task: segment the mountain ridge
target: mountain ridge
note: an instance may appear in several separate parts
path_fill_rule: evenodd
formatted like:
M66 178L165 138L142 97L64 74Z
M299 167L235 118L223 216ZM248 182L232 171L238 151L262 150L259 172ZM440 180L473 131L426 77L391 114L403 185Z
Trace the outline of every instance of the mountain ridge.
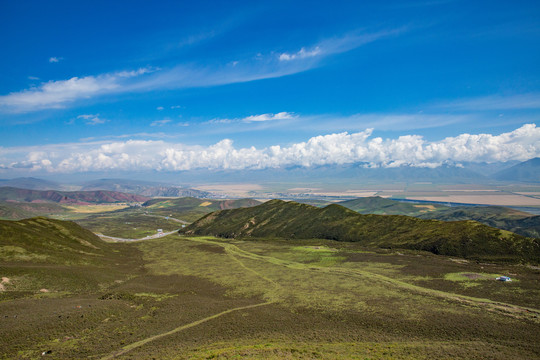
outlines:
M427 220L399 215L363 215L334 203L324 208L317 208L309 205L277 200L272 200L261 205L249 208L216 211L203 217L179 232L188 235L210 235L227 238L258 238L325 239L341 241L358 242L368 247L401 248L429 251L436 254L500 261L540 261L540 239L531 239L506 231L494 228L472 221L445 222L437 220Z

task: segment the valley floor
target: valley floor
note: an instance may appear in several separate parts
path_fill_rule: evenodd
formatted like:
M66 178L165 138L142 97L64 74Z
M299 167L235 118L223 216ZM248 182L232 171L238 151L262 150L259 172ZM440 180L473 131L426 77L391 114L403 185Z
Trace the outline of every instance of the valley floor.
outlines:
M175 235L132 243L114 244L114 266L0 263L0 275L9 279L0 295L1 335L1 358L24 358L169 359L213 358L304 359L423 359L531 359L540 357L540 302L539 269L523 266L480 264L419 252L403 252L363 249L354 244L319 240L293 241L262 239L249 241L227 240L205 237L183 237ZM515 281L508 283L494 281L496 275L511 275Z

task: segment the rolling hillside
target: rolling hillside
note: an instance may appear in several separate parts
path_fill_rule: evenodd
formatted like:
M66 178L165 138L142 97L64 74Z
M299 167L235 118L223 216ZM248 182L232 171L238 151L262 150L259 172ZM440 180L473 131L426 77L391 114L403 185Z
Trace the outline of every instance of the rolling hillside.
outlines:
M513 232L524 236L540 238L540 215L531 216L530 214L508 208L496 206L477 206L473 207L448 207L442 208L437 211L429 212L418 215L419 218L428 219L432 219L448 221L474 220L486 225Z
M364 197L337 203L338 204L352 210L362 214L396 215L417 216L437 209L448 208L441 205L422 205L400 202L377 196L374 197Z
M126 202L143 202L150 199L143 196L110 191L73 191L73 192L49 190L45 191L22 189L10 187L0 187L0 200L6 201L7 200L23 202L49 202L63 204L86 204Z
M91 232L72 222L56 220L40 217L16 221L10 221L0 220L0 260L10 263L15 262L47 263L64 264L76 264L99 263L105 254L111 253L111 245L103 241Z
M338 204L362 214L397 215L401 215L412 216L424 219L432 219L446 221L453 221L474 220L486 225L513 232L528 237L540 237L540 216L532 216L531 214L509 208L498 206L470 206L450 207L439 204L422 204L406 203L379 197L365 197L346 201L340 202Z
M330 205L321 209L309 205L273 200L255 207L220 211L212 213L200 219L181 231L187 235L212 235L220 237L235 238L255 237L259 238L324 239L357 242L369 247L402 248L429 251L436 254L448 255L479 259L509 261L530 261L536 263L540 261L540 239L532 239L470 221L448 222L433 220L425 220L412 217L389 215L362 215L338 205Z
M214 211L226 209L231 209L256 206L262 203L254 199L220 200L202 199L191 197L183 197L185 198L171 199L153 199L148 201L143 204L143 207L155 214L166 216L170 216L187 221L194 221L207 214Z

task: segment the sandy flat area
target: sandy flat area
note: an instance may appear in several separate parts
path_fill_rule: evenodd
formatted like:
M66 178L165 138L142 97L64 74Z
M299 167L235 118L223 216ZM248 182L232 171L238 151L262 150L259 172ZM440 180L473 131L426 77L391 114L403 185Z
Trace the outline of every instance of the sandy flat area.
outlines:
M194 187L194 189L211 192L219 194L234 196L248 196L250 191L259 191L264 189L264 187L258 184L252 184L249 183L245 184L224 184L206 185L202 185Z
M532 198L519 195L452 195L450 196L419 196L407 197L407 199L412 200L434 201L441 202L450 202L472 204L499 205L502 206L540 206L540 199Z
M325 196L345 196L362 197L366 197L375 196L376 193L377 195L377 191L360 191L349 190L345 191L327 191L315 192L311 193L312 195Z

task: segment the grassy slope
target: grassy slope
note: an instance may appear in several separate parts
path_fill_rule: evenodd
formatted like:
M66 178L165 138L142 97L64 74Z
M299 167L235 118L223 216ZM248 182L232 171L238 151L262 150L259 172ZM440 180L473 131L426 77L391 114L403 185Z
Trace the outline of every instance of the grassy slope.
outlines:
M387 215L362 215L338 205L331 205L321 209L309 205L273 200L256 207L215 212L204 217L182 230L185 234L212 235L222 237L271 237L305 239L316 238L358 242L366 246L393 248L404 248L430 251L436 254L450 255L471 258L510 261L528 261L537 263L540 259L540 240L527 238L470 221L448 222L433 220L424 220L411 217Z
M418 216L427 212L426 207L419 207L414 204L401 202L396 201L376 196L377 197L366 197L340 202L337 204L362 214L396 215ZM434 209L446 208L446 207L439 205L433 205Z
M528 237L540 237L540 216L531 216L530 214L513 209L497 206L459 207L449 207L438 204L433 204L431 209L415 204L396 201L379 197L366 197L340 202L338 204L362 214L399 215L413 216L425 219L433 219L445 221L451 221L474 220L486 225L513 232Z
M26 261L34 263L44 262L48 263L65 264L91 263L98 262L111 250L111 245L104 242L91 232L74 223L39 217L17 221L0 221L0 252L3 261L14 262Z
M427 219L434 219L446 221L473 220L480 222L486 225L514 232L524 236L540 238L540 215L532 216L525 213L502 207L491 206L487 207L461 207L442 209L435 212L431 212L419 215L420 218Z

